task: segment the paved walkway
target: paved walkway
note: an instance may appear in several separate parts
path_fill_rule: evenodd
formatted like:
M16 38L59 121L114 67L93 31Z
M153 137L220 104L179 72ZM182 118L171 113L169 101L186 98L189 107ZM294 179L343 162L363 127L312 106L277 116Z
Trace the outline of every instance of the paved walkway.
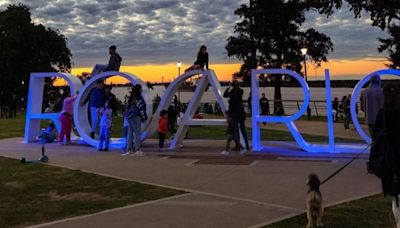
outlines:
M295 123L300 132L304 134L323 136L328 136L328 131L327 122L319 121L313 121L299 120L294 122ZM337 122L339 123L334 123L334 134L336 138L349 139L362 140L357 131L355 130L353 125L350 126L352 130L346 131L342 122ZM288 131L287 127L283 124L278 124L270 123L266 125L261 125L261 128L277 130ZM251 118L245 121L247 126L251 126ZM366 125L361 125L366 132L368 132Z
M76 217L41 225L39 227L198 227L255 227L298 214L305 211L306 178L309 173L316 172L323 180L348 160L351 154L332 155L328 154L313 154L313 157L305 156L304 152L295 152L288 154L249 155L245 157L234 155L228 158L222 157L219 153L225 141L216 141L194 140L185 142L185 147L176 151L160 154L155 152L157 144L155 140L147 140L143 150L149 155L142 157L120 157L121 151L99 152L90 147L77 145L63 146L56 144L48 144L47 151L51 165L66 167L118 178L186 190L188 194L106 211L91 215ZM380 191L380 186L375 176L365 174L365 164L367 155L363 155L332 180L322 187L325 206L377 193ZM19 158L23 156L30 158L37 158L40 153L40 144L22 144L22 138L0 140L0 156Z

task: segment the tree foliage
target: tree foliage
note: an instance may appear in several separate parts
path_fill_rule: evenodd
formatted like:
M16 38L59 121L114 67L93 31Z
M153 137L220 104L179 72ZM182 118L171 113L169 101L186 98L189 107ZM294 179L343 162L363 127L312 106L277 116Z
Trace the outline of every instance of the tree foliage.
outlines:
M378 48L379 53L380 52L388 51L388 60L392 62L388 66L392 68L400 68L400 28L400 0L362 0L364 1L356 0L313 0L312 3L313 7L318 8L320 12L329 16L336 9L341 8L345 1L350 6L350 10L354 12L355 19L362 16L362 12L368 13L372 22L372 26L376 26L383 30L387 30L390 37L388 38L379 38L381 44Z
M52 72L56 71L67 72L71 69L71 59L72 55L67 46L67 39L58 31L33 22L28 8L23 5L9 5L6 9L0 12L0 82L9 93L11 89L24 93L21 87L21 81L29 82L29 74L32 72Z
M245 80L249 80L250 70L258 67L269 68L284 68L300 72L302 68L303 56L300 49L304 47L308 48L308 56L315 66L320 66L321 62L327 61L326 55L333 50L333 45L329 37L311 28L305 31L300 28L305 20L305 14L310 7L305 1L299 1L271 0L267 1L259 0L251 0L249 5L242 5L234 12L242 19L235 25L235 34L228 38L226 48L228 56L233 56L244 62L241 68L241 74ZM280 90L282 77L279 75L274 76L275 91L274 100L281 100L281 92ZM281 110L282 106L282 102L276 102L274 110Z

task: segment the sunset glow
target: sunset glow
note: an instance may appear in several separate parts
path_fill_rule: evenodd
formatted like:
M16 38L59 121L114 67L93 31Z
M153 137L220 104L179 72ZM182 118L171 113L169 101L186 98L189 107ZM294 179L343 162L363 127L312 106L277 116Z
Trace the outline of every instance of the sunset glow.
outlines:
M329 68L333 79L358 79L371 72L381 69L386 68L384 64L388 61L382 58L378 59L369 59L347 60L334 59L324 64L319 68L315 68L308 63L308 75L310 80L320 79L323 75L324 69ZM127 72L135 75L141 78L142 80L152 82L162 82L160 81L169 82L178 76L178 69L176 64L165 64L163 65L153 65L131 66L122 66L120 70L122 72ZM209 67L215 71L220 80L232 80L232 74L240 70L240 64L211 64ZM91 72L92 68L72 68L72 74L77 75L83 72ZM126 82L123 78L114 78L109 81L116 84ZM188 66L188 65L184 63L181 68L181 75Z

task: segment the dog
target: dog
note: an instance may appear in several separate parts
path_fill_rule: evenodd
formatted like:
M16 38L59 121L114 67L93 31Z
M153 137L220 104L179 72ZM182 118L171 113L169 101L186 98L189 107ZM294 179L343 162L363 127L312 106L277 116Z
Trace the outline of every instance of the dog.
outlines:
M322 199L322 195L319 188L320 186L320 181L317 175L315 174L309 174L308 178L306 183L309 188L306 199L307 215L308 222L307 227L308 228L313 228L315 223L317 227L322 227L323 225L322 221L323 213Z

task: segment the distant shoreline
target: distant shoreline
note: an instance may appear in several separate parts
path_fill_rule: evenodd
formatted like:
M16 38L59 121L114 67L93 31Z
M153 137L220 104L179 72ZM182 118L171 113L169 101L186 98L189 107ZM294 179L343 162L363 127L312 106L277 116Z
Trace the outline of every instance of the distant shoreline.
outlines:
M331 80L331 88L354 88L360 80ZM321 88L325 88L325 81L321 80L316 80L318 81L308 81L309 88L310 87ZM283 81L281 87L301 87L299 83L297 81L293 81L289 82ZM269 82L265 83L260 83L260 87L274 87L274 83L272 82ZM400 80L391 79L389 80L382 80L382 84L391 83L389 82L399 83L400 85ZM171 83L147 83L153 86L167 86ZM113 84L113 86L118 87L131 87L130 83L125 83L127 84ZM230 82L226 81L220 81L222 87L223 86L228 86ZM250 83L240 83L241 88L242 87L250 87ZM364 87L368 86L368 82L364 86Z

